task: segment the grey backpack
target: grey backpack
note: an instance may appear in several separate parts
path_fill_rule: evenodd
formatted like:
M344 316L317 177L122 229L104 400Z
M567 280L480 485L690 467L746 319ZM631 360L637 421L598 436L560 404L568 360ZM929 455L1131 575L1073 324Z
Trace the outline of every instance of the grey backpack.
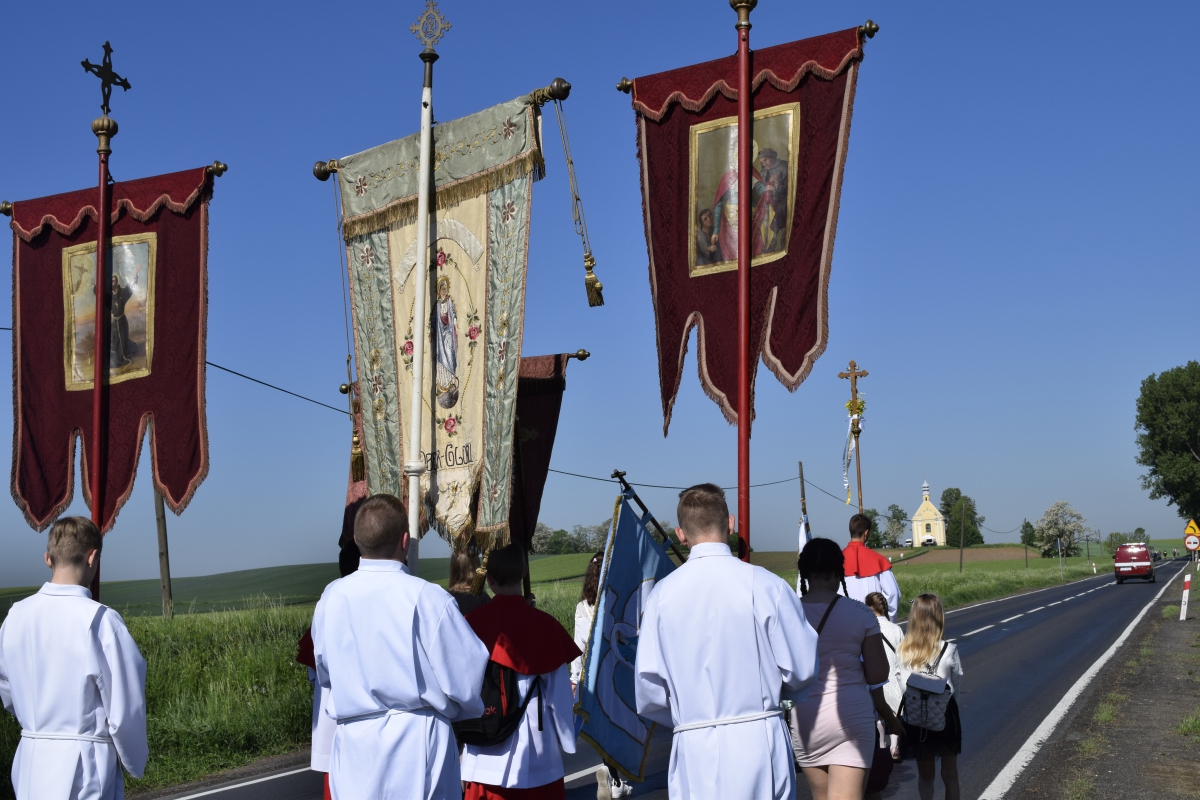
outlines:
M949 645L945 642L936 660L921 671L909 675L900 711L901 718L910 726L936 732L944 730L946 722L946 713L952 694L946 680L937 676L937 667Z

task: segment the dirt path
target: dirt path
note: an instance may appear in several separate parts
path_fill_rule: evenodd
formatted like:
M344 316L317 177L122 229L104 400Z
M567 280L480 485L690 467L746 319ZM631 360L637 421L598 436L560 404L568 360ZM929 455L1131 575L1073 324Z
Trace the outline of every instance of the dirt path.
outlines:
M1115 800L1134 797L1195 798L1197 794L1196 776L1200 773L1200 723L1194 723L1187 736L1179 729L1189 717L1200 721L1200 621L1192 604L1187 622L1178 620L1182 581L1168 591L1094 683L1066 727L1060 729L1032 767L1018 796L1052 800Z

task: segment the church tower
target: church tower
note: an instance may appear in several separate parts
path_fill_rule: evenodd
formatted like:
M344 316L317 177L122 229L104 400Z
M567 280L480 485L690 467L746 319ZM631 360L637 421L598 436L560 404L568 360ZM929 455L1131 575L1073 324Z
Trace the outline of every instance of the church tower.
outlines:
M933 505L930 499L930 488L927 480L922 487L923 500L919 508L912 518L913 546L924 546L931 545L946 546L946 532L945 519L941 512Z

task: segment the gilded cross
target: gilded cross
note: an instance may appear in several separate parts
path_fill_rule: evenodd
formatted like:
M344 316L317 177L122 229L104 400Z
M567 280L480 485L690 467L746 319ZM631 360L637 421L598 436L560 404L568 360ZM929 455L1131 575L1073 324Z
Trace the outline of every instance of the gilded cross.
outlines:
M81 62L84 69L100 78L102 85L102 110L104 115L108 116L110 112L109 102L113 85L120 86L126 91L132 88L128 80L115 73L112 68L112 49L110 44L107 40L103 45L104 57L100 65L93 64L87 59Z
M409 29L428 50L432 50L434 44L451 28L451 24L442 15L437 7L437 0L427 0L426 7L416 22Z
M850 379L851 391L851 418L859 416L859 406L857 394L857 379L868 376L867 370L858 370L855 360L850 360L849 365L849 370L838 374L839 379ZM852 419L851 432L854 438L855 451L854 458L856 467L859 514L863 513L863 503L861 491L861 451L859 441L861 430L858 419Z

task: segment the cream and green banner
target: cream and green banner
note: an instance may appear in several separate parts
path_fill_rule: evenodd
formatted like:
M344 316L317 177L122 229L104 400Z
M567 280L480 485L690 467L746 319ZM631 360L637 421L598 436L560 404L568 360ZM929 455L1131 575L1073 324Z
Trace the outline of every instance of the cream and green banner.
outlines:
M476 536L482 545L506 542L512 485L512 442L524 316L524 298L532 182L543 175L538 109L524 97L433 128L435 212L430 224L434 255L429 266L428 327L420 450L429 470L422 480L425 519L448 540ZM403 464L410 427L413 340L421 327L415 319L416 212L419 166L418 134L338 160L351 288L368 490L406 497Z

